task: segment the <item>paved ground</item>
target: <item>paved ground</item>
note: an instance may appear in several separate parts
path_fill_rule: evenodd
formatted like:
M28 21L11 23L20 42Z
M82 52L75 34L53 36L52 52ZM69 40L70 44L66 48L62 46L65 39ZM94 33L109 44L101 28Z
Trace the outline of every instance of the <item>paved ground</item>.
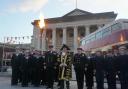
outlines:
M3 77L0 77L0 89L46 89L46 88L42 86L40 87L35 87L31 86L27 87L21 87L20 84L17 86L12 86L10 85L11 81L11 78L6 76L5 77L1 76ZM77 89L76 81L72 81L70 82L71 84L70 83L71 89ZM117 85L118 89L120 89L120 85L118 83ZM105 82L105 87L108 87L107 86L107 85ZM55 85L55 89L58 89L56 87ZM97 85L95 84L94 84L95 86ZM84 89L86 89L85 87ZM95 87L94 89L96 89ZM106 89L107 89L108 88L106 88Z
M20 83L18 86L11 86L11 70L8 70L8 72L0 72L0 89L46 89L46 88L42 86L40 87L35 87L31 86L27 87L21 87ZM70 81L70 83L71 89L77 89L76 81ZM75 80L75 74L73 71L73 80ZM120 84L117 84L118 89L120 89ZM105 84L105 89L107 89L107 85L105 82L104 86ZM94 89L96 89L95 86L96 88L96 83L94 83ZM57 89L56 84L54 89ZM83 88L86 89L86 88L87 87Z

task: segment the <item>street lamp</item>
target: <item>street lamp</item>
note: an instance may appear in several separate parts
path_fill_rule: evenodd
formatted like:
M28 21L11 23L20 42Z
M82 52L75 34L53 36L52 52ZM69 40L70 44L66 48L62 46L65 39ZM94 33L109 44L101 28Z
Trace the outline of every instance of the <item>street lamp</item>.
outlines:
M40 33L40 48L42 51L42 40L43 34L45 29L43 28L45 27L44 16L41 14L40 13L39 21L38 25L39 23ZM44 35L45 35L45 34L44 33Z
M1 66L1 72L3 72L3 65L4 67L3 63L5 54L5 38L4 36L4 41L3 46L2 53Z
M77 37L78 42L78 46L80 46L80 42L81 38L79 37Z
M80 41L80 37L76 38L79 40L77 41Z

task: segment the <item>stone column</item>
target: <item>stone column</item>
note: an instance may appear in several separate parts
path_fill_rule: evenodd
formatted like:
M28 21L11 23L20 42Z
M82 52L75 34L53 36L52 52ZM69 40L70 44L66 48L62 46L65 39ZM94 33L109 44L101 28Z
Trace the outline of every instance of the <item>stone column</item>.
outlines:
M46 29L44 27L44 30L42 34L42 49L40 50L45 51L46 51Z
M74 28L74 52L76 53L78 46L78 30L76 26Z
M35 46L37 46L36 49L37 50L42 50L40 48L41 42L40 38L41 39L40 35L41 36L39 27L36 32L36 41L35 41L37 45Z
M64 28L63 29L63 40L62 44L66 44L67 42L67 37L66 30L68 29Z
M85 28L86 36L90 34L90 27L88 26L85 27L86 29Z
M56 29L54 29L56 28L52 29L52 44L54 47L55 49L56 47Z
M32 47L37 50L39 49L40 41L39 37L40 35L39 30L41 29L37 28L34 24L33 27L34 25L33 34L33 38L31 39L33 39L32 43Z
M32 47L34 48L36 45L35 46L36 36L36 29L34 25L33 26L33 36L31 42Z

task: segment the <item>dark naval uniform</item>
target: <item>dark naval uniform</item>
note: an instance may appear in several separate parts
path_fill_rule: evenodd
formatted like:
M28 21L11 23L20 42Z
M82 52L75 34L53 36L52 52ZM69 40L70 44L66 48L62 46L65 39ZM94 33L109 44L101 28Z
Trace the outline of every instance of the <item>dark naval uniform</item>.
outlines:
M93 79L94 75L94 66L95 60L94 59L94 55L91 55L87 57L88 61L87 70L85 70L85 75L86 79L85 82L86 80L86 85L87 89L92 89L92 88L94 85L94 77Z
M96 75L96 79L97 85L97 89L104 89L104 57L102 56L95 56L95 61Z
M45 54L41 55L40 60L41 60L40 64L41 62L41 85L42 85L46 86L47 84L47 75L46 71L47 73L46 68L46 64L45 55L43 55Z
M42 68L41 63L41 57L40 59L41 55L38 54L35 59L35 71L34 75L35 73L34 77L35 75L34 79L35 77L34 81L35 79L34 86L38 87L39 85L40 87L41 78L42 74L41 76L41 66Z
M28 86L29 78L28 79L29 75L28 77L29 73L29 68L28 64L29 56L22 55L21 66L22 77L22 81L21 84L22 82L22 87L24 87Z
M120 81L120 77L119 66L119 62L118 64L119 60L118 59L120 55L118 52L118 54L114 54L113 57L115 61L114 65L116 74L118 77L119 82Z
M119 67L120 75L121 89L128 89L128 55L126 54L124 55L120 55L118 59L118 63Z
M115 60L113 56L106 56L105 58L104 67L107 80L108 85L108 89L116 89L116 71Z
M40 63L39 56L35 54L32 54L34 55L30 57L31 63L30 62L31 68L30 67L31 71L31 75L32 73L31 78L32 78L31 81L32 85L35 85L33 86L38 87L40 84L40 78L41 80L40 75Z
M54 51L48 51L47 53L46 51L45 57L46 63L47 77L48 84L48 88L53 88L53 85L55 77L54 75L55 73L55 69L54 69L57 62L57 53Z
M34 73L35 69L35 61L34 63L35 59L34 54L30 54L29 61L28 59L29 71L29 80L31 84L34 84L34 75L35 71Z
M12 72L11 85L17 85L18 83L20 70L19 67L20 63L19 65L20 62L17 55L15 54L14 53L11 59Z
M73 63L76 76L77 83L78 89L83 89L84 83L84 79L85 67L88 67L86 66L87 64L87 59L84 53L79 53L81 54L77 53L74 55L74 59Z

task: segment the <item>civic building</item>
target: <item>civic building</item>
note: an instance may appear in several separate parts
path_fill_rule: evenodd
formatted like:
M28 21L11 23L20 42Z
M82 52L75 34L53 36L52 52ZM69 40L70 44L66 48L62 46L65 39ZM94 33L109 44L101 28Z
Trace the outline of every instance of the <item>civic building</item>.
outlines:
M48 49L48 45L53 45L55 49L59 51L60 47L61 49L62 44L66 44L70 47L71 51L77 52L76 51L77 47L79 47L80 43L80 39L95 31L99 28L100 28L106 24L107 24L115 20L117 16L118 15L113 12L111 12L95 13L89 12L82 10L76 8L72 11L60 17L52 18L48 18L44 20L46 25L43 29L43 36L41 36L41 31L39 27L39 21L41 20L35 20L32 22L33 28L33 32L32 47L37 50L41 50L44 51Z

